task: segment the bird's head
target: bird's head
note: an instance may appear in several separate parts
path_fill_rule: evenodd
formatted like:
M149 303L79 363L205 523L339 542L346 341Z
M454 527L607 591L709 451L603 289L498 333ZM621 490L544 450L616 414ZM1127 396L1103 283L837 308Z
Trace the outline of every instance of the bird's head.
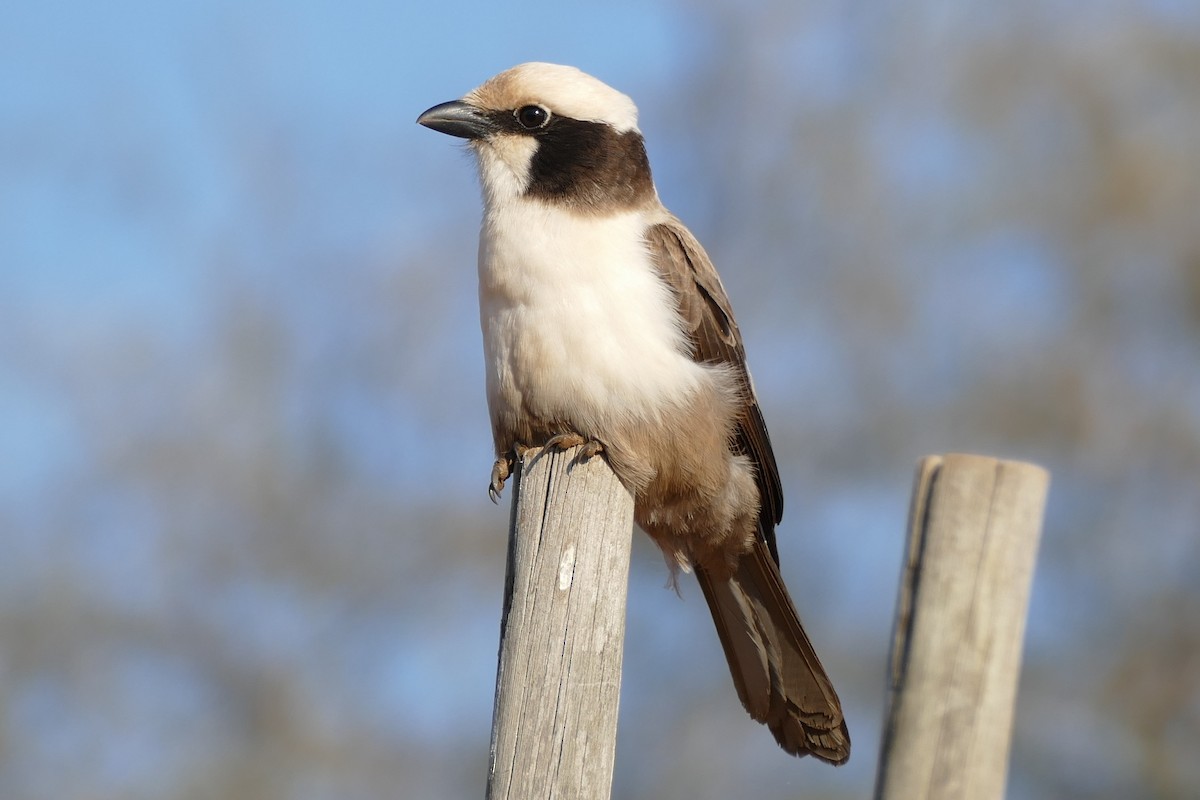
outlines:
M416 122L434 130L466 139L477 157L486 200L489 204L524 197L563 205L582 213L599 213L633 207L655 196L642 136L637 127L637 109L630 98L576 68L544 63L525 63L497 75L458 100L437 105L422 113Z

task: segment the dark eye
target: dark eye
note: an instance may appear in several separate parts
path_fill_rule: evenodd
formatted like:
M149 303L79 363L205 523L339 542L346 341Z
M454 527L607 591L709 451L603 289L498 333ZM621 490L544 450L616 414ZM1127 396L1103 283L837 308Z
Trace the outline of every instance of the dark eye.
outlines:
M548 110L540 106L534 105L528 105L516 110L515 115L520 125L526 129L531 130L544 127L550 119L550 114Z

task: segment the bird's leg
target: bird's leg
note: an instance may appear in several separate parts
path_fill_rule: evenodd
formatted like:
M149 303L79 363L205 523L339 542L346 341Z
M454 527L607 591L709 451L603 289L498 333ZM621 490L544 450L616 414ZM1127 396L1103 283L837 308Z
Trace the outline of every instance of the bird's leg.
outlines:
M604 451L604 444L595 438L589 439L575 432L568 432L555 435L545 443L544 448L548 449L566 450L576 446L583 445L578 457L582 460L588 460Z

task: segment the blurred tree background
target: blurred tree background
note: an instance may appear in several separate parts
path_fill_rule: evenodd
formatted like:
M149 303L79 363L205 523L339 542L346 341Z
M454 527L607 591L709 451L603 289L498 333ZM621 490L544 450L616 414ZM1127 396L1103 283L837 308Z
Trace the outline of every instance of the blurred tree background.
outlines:
M507 516L483 491L491 460L472 269L479 204L468 159L412 119L511 64L534 58L578 64L637 100L661 195L710 248L736 306L786 484L788 507L780 534L784 573L847 706L856 751L842 770L787 758L740 709L699 591L688 581L678 599L646 538L636 538L615 797L865 797L873 780L883 702L883 675L912 467L922 454L960 450L1033 460L1053 470L1052 491L1031 613L1009 782L1012 798L1180 798L1200 796L1200 284L1200 7L1186 2L857 3L711 0L575 11L541 2L517 14L480 4L421 10L350 4L15 5L0 13L0 666L0 796L7 798L478 798L485 779Z

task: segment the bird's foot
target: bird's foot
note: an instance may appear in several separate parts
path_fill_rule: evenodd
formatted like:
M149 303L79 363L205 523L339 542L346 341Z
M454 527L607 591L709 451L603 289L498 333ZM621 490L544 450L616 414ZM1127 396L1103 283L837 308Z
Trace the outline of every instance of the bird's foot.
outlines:
M511 475L516 455L514 451L510 451L496 460L492 468L488 491L488 495L494 504L498 504L501 495L507 479Z
M514 447L496 460L493 465L488 488L488 494L493 503L498 503L507 480L511 475L516 462L524 459L528 452L537 448L516 443ZM582 445L578 458L587 461L605 450L603 443L595 439L588 439L577 433L570 432L557 434L549 439L540 449L544 451L549 450L565 450Z
M604 444L596 439L589 439L575 432L569 432L555 435L545 443L544 448L548 450L565 450L578 446L583 445L578 457L582 460L589 460L604 451Z

